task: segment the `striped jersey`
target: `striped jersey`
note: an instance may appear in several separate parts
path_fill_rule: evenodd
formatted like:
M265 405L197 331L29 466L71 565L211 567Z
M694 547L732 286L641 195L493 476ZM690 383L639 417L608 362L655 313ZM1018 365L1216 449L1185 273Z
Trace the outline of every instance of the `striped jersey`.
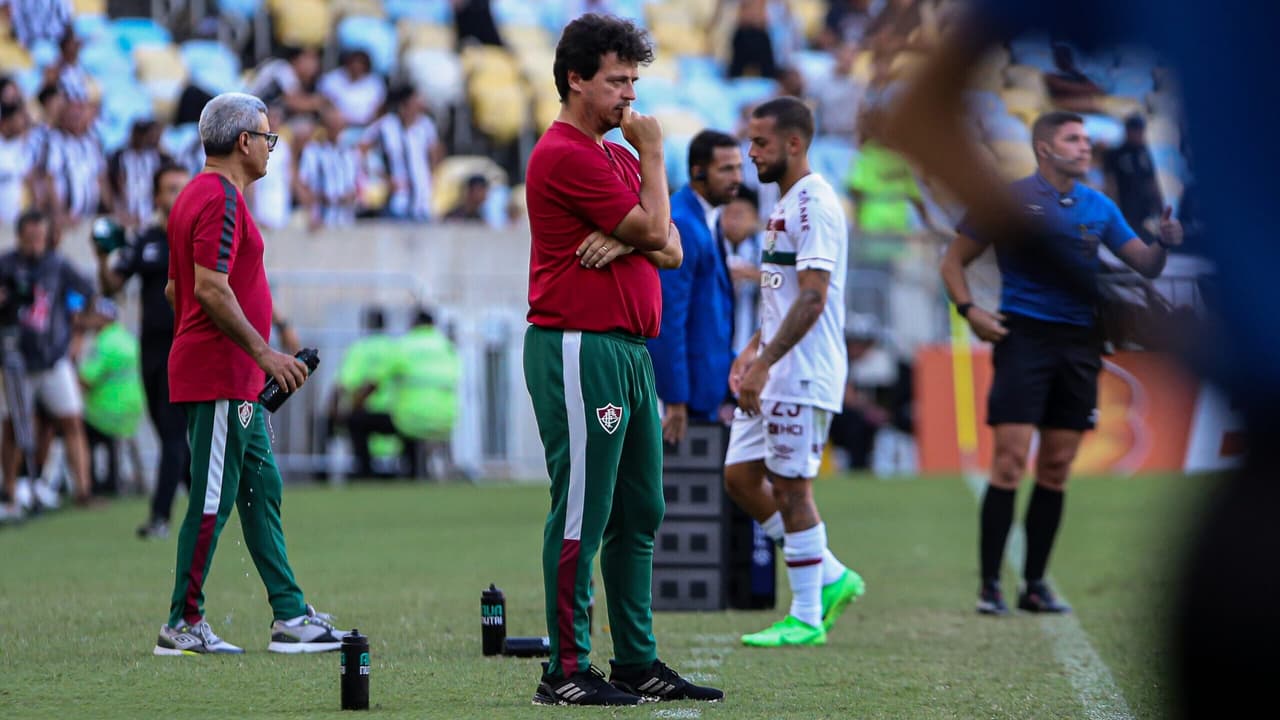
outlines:
M392 187L388 208L390 214L396 217L426 220L432 217L432 169L429 160L431 148L439 142L436 126L428 116L422 116L406 128L397 113L387 113L365 129L361 143L377 148L377 155Z
M301 155L297 171L299 179L315 197L317 207L313 210L325 226L352 226L355 221L355 195L357 188L357 175L358 159L355 149L326 140L314 140L307 144Z
M43 40L53 43L56 47L72 20L72 7L71 0L0 0L0 7L8 6L10 10L10 23L14 35L23 46L29 49L38 41Z
M101 191L100 180L107 167L100 140L94 132L74 134L55 128L48 136L44 159L44 169L52 180L58 203L75 219L82 219L98 214Z
M175 334L168 363L170 402L202 402L218 400L256 400L264 384L265 374L248 354L216 326L194 295L195 264L227 275L227 281L248 322L267 341L271 330L272 302L263 263L263 241L240 192L224 176L207 171L196 176L177 197L168 222L169 247L169 277L174 283Z
M117 194L116 201L118 205L122 205L138 226L146 225L151 221L154 210L153 202L154 194L154 175L161 165L168 160L158 149L152 148L137 149L126 146L113 155L109 164L110 179Z
M815 172L798 181L777 203L767 222L762 255L760 308L762 348L774 337L799 294L798 271L809 269L828 271L830 276L825 308L813 327L772 367L762 397L768 400L808 405L840 413L849 365L844 337L845 307L844 288L846 280L849 234L843 209L835 192L827 181Z

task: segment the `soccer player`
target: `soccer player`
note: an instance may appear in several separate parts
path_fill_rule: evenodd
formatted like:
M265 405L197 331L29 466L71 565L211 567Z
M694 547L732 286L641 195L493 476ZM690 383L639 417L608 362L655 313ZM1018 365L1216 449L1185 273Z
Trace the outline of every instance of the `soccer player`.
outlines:
M255 96L229 92L213 98L201 112L199 131L207 159L204 171L191 180L176 199L169 218L170 267L166 294L173 304L177 323L169 360L170 400L185 404L191 457L191 493L178 540L175 580L169 619L161 628L154 650L155 655L186 655L208 653L243 653L242 649L218 637L205 619L203 590L220 534L233 508L238 506L245 544L264 583L274 616L268 650L285 654L338 650L342 633L305 601L287 557L281 519L282 479L273 457L263 412L256 400L267 374L292 393L308 378L305 364L268 346L273 308L263 262L263 240L245 204L243 189L265 175L269 154L278 137L269 128L265 105Z
M741 637L745 645L757 647L825 645L828 631L849 603L865 591L863 578L843 565L828 549L826 529L813 499L812 482L818 471L832 413L841 412L848 365L844 333L845 304L844 295L849 236L847 222L835 191L823 177L810 171L807 152L815 131L812 113L803 102L784 96L757 106L748 122L749 155L762 182L777 182L781 196L767 223L763 249L760 304L761 326L731 367L730 387L739 396L726 457L725 487L736 503L752 516L775 542L782 541L793 598L787 617L767 629Z
M990 615L1008 614L999 579L1005 544L1013 520L1015 493L1025 473L1033 433L1040 432L1034 487L1025 517L1026 555L1018 608L1029 612L1064 613L1071 609L1057 599L1045 580L1046 567L1063 511L1065 484L1085 431L1093 429L1097 415L1098 374L1102 366L1100 337L1095 327L1095 300L1089 286L1061 280L1096 274L1101 264L1097 253L1101 243L1140 274L1153 279L1164 269L1167 248L1181 244L1181 227L1166 208L1157 242L1149 246L1136 235L1112 200L1077 181L1090 169L1091 144L1080 115L1054 111L1037 119L1031 133L1038 171L1010 186L1027 221L1041 227L1047 241L1062 252L1033 254L1002 242L995 245L1002 283L1000 311L994 313L974 305L963 270L988 246L968 218L962 220L941 264L942 277L958 311L980 338L995 344L992 357L994 374L988 401L987 423L994 429L995 445L991 476L980 510L980 584L977 612Z
M528 204L532 238L528 321L524 350L524 370L551 476L551 508L546 521L542 559L551 654L534 697L535 705L635 705L647 699L720 700L723 692L690 684L659 660L652 630L651 585L654 536L663 516L661 419L658 412L652 366L644 340L658 335L662 305L657 267L678 268L682 258L679 236L671 224L660 127L654 118L632 113L638 65L652 61L652 49L643 31L619 18L585 14L566 25L556 50L553 72L563 109L532 150L527 171ZM593 559L599 549L615 655L609 683L589 661L588 607ZM638 152L639 161L623 146L602 140L605 132L618 127Z

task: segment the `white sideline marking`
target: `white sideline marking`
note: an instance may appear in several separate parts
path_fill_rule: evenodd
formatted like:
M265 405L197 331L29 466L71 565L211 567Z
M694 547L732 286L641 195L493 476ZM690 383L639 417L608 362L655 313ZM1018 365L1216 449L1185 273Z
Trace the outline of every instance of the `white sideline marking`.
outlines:
M701 718L701 710L694 708L678 708L676 709L660 709L653 712L654 717L663 718Z
M1116 684L1109 668L1097 652L1074 614L1053 616L1047 615L1040 618L1041 629L1050 640L1055 658L1063 668L1088 718L1092 720L1133 720L1132 712ZM1020 569L1025 551L1025 534L1021 524L1015 524L1006 546L1006 560L1012 567ZM966 473L965 482L979 502L986 486L986 477ZM1066 596L1058 592L1059 598L1066 602Z
M677 667L688 681L698 684L715 684L719 677L717 670L721 665L724 657L733 650L740 636L733 634L697 634L692 637L696 645L688 650L693 659L680 662ZM701 708L675 708L673 709L655 709L652 716L656 718L680 718L689 719L702 717ZM685 673L684 669L703 670Z

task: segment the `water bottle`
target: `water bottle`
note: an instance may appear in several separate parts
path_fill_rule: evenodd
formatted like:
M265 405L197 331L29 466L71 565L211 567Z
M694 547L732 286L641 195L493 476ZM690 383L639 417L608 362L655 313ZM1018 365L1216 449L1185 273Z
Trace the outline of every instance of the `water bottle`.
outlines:
M492 584L487 589L482 591L481 602L482 648L484 656L500 655L503 651L503 644L506 637L505 610L505 597L502 591Z
M340 651L341 677L341 710L367 710L369 706L369 688L370 658L368 638L360 634L357 629L352 629L342 640Z
M549 637L507 637L503 644L503 654L508 656L521 657L549 656L551 651Z
M258 401L264 409L274 413L288 398L291 394L280 387L274 377L268 377L263 389L258 397ZM318 352L313 348L304 348L294 356L308 367L308 375L314 372L319 363Z

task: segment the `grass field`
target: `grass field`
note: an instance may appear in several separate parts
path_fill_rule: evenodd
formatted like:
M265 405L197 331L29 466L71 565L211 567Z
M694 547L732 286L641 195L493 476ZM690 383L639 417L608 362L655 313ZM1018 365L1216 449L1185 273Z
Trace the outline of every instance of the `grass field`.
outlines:
M823 718L1089 718L1074 682L1079 670L1057 660L1049 645L1057 626L1036 617L980 618L974 612L976 503L960 479L887 481L842 476L820 481L818 492L834 551L864 575L870 590L842 619L826 648L788 651L749 650L736 645L736 635L771 624L783 611L657 615L660 653L672 666L727 689L727 702L715 706L651 705L615 712L628 717ZM101 511L64 512L0 531L0 711L4 718L338 717L338 656L274 656L265 651L271 614L234 517L223 534L207 588L209 620L223 637L248 649L244 656L157 658L150 653L171 592L175 541L141 543L131 529L146 514L141 500L128 500ZM285 518L292 561L309 600L372 638L371 700L377 717L508 718L610 714L600 710L557 710L530 706L538 662L480 656L479 592L492 581L507 592L509 634L544 635L538 557L547 492L543 486L461 486L381 485L330 489L291 487L286 491ZM1162 627L1173 584L1171 566L1185 533L1185 513L1205 491L1207 479L1166 476L1075 480L1051 572L1135 718L1164 717ZM609 639L597 629L594 660L607 667Z

